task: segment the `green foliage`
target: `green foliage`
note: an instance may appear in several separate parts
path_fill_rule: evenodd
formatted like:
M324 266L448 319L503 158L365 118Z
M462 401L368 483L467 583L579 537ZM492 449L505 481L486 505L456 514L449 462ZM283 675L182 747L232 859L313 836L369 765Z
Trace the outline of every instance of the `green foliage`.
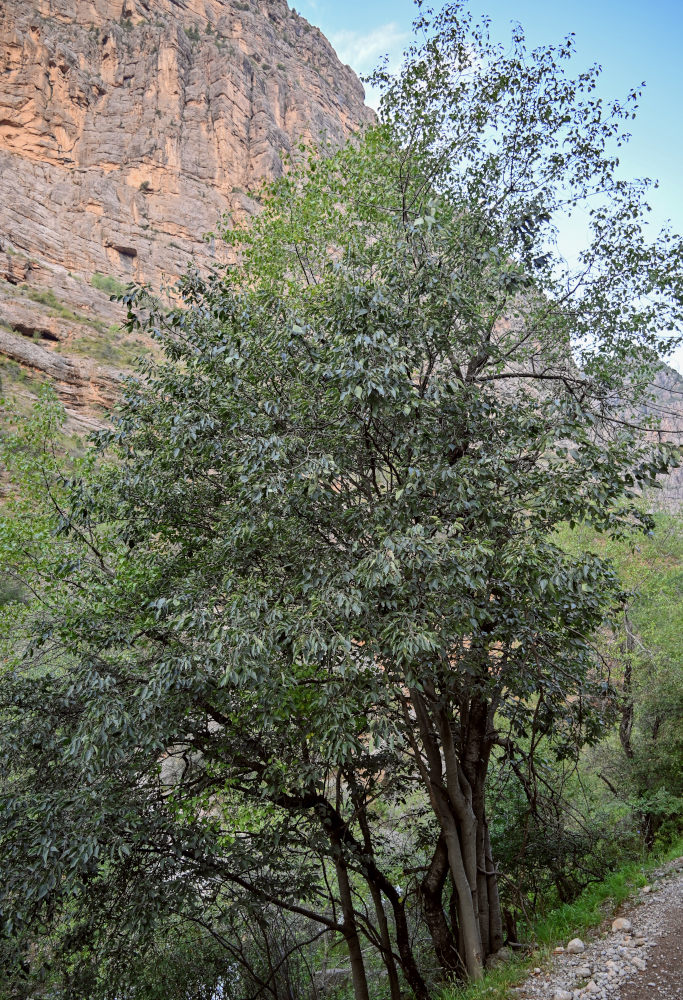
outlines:
M597 927L616 912L620 904L630 897L638 887L644 886L655 867L667 861L682 856L683 843L680 839L665 850L660 850L645 862L630 862L621 866L598 883L585 890L572 905L564 904L525 929L530 941L537 945L537 950L529 956L518 956L498 969L486 973L483 983L452 987L440 994L440 1000L480 1000L484 997L496 1000L508 1000L511 990L526 979L532 966L545 963L553 946L566 944L569 939Z
M626 588L626 614L618 617L596 637L614 684L613 722L604 739L568 765L554 762L541 741L534 766L523 778L508 761L498 770L489 790L491 805L490 825L494 852L507 877L501 888L504 904L528 923L530 913L546 912L549 907L572 902L584 887L602 881L605 872L617 867L625 858L640 859L644 842L651 847L656 837L664 845L681 830L681 726L683 722L679 641L681 622L681 540L679 519L664 513L655 515L653 532L636 540L613 540L588 528L561 526L555 537L564 549L576 556L591 550L612 560Z
M83 314L74 311L61 302L52 289L43 289L33 288L27 285L22 285L21 288L26 297L35 302L45 305L50 309L52 313L64 319L80 323L87 323L91 322L89 318Z
M614 562L630 592L626 613L603 638L604 655L609 659L619 694L620 725L614 738L593 752L588 763L614 801L625 803L635 825L651 846L656 835L664 840L680 832L683 819L683 780L680 763L683 758L683 673L681 669L680 636L683 625L683 538L678 517L662 513L656 515L654 531L635 545L596 536L585 530L572 535L565 531L559 536L563 546L571 551L591 549L606 554Z
M18 602L21 598L22 591L20 585L10 578L0 581L0 605Z
M534 929L536 938L541 943L551 944L557 941L565 941L600 923L617 908L619 904L630 896L635 888L647 884L640 864L632 863L613 872L601 882L590 886L583 891L575 902L561 906L539 922Z
M5 771L0 807L0 902L7 935L76 918L80 929L68 976L105 968L109 991L128 994L144 976L130 954L153 955L175 923L199 923L254 978L278 976L267 934L277 919L296 921L294 951L324 936L329 947L345 940L362 998L363 957L399 954L400 975L420 1000L440 973L481 974L482 959L503 933L478 921L474 892L496 912L495 880L477 876L494 865L486 835L491 773L514 776L530 808L535 787L553 773L565 776L605 732L616 707L595 639L622 616L627 597L610 561L599 552L566 550L555 534L567 522L618 539L652 527L638 494L677 459L672 447L645 439L621 418L659 363L660 333L681 321L680 244L668 233L646 246L637 227L646 212L642 185L617 181L610 143L623 135L631 104L603 107L592 99L593 72L571 81L562 70L571 45L527 53L517 31L509 54L496 49L455 3L438 15L399 79L377 74L385 89L383 121L341 150L308 156L263 194L263 210L247 231L224 225L238 262L226 273L187 274L179 285L179 306L167 313L143 289L125 293L130 329L154 336L161 356L143 361L113 421L76 467L64 466L54 442L60 411L50 396L3 449L13 491L0 527L0 568L11 567L37 600L0 609L5 662L0 681L0 731ZM551 258L552 221L570 196L590 205L594 237L576 275ZM442 948L423 917L427 877L441 865L432 900L451 950ZM584 842L576 838L568 864L575 864Z
M121 296L126 293L127 286L123 284L113 276L101 274L100 272L95 272L92 276L90 282L92 286L113 296Z

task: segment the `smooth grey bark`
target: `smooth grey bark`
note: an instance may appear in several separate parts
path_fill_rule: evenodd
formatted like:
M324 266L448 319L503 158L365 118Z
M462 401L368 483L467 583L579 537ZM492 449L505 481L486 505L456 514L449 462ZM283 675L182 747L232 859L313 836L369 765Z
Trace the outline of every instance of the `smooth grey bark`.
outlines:
M489 930L490 952L494 953L503 947L504 938L502 914L496 873L492 855L488 823L485 823L485 856L487 889L489 904Z
M480 980L483 975L483 958L478 919L476 856L476 822L461 788L458 767L449 726L442 723L446 713L442 709L438 710L436 723L440 730L438 739L422 694L412 688L410 694L423 746L426 763L418 747L414 746L416 758L447 847L449 866L457 897L458 922L462 938L462 951L468 977L473 980ZM441 755L443 749L445 773Z
M420 888L425 918L437 959L442 970L447 975L454 975L461 977L465 970L457 946L457 939L445 916L443 905L443 892L449 872L448 854L444 836L440 835L428 871L423 880ZM457 921L455 927L457 931Z

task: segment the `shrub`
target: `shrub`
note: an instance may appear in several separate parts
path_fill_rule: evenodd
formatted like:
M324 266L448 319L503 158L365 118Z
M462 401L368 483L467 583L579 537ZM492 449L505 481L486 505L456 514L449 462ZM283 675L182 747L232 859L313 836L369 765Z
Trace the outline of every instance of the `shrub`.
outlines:
M109 275L105 275L99 272L95 272L91 278L91 285L95 288L113 295L122 295L126 290L126 286L113 276Z

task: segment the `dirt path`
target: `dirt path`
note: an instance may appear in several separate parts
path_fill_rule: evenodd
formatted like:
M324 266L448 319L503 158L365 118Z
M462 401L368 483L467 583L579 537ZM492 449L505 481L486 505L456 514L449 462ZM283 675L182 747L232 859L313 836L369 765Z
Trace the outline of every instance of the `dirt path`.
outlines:
M683 1000L683 858L679 858L653 873L651 885L640 890L637 899L622 905L617 915L621 920L607 923L584 942L583 950L576 944L576 953L564 952L553 957L552 968L539 972L514 991L514 996L524 1000L666 1000Z

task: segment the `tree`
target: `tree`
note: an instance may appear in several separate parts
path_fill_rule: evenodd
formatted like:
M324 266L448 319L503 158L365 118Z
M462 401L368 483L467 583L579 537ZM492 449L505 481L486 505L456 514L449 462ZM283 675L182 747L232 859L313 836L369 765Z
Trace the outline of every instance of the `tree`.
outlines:
M0 687L5 766L1 809L2 908L7 934L75 905L92 943L111 956L127 937L143 942L163 919L202 923L238 958L237 940L223 933L240 909L287 912L346 942L357 1000L368 998L368 950L382 959L393 998L403 976L417 998L428 997L432 964L446 975L481 977L484 960L504 942L495 865L491 850L485 797L491 761L504 760L525 778L541 741L563 759L598 737L610 697L591 638L620 601L620 584L607 561L592 553L567 554L551 537L558 524L584 522L615 536L650 526L635 494L675 460L671 447L648 438L630 416L681 319L681 242L666 231L649 243L642 234L646 185L621 181L609 143L619 143L635 98L606 107L592 97L596 70L570 81L562 69L572 43L527 54L519 31L506 55L455 4L417 22L429 39L411 50L401 76L376 75L385 88L381 122L343 149L310 156L274 185L250 231L224 227L237 255L233 269L204 277L191 271L180 284L181 306L166 314L144 290L127 297L130 324L154 332L164 353L147 362L81 470L66 481L43 444L56 415L47 401L36 428L6 447L7 462L33 483L24 505L45 498L41 513L2 521L2 559L37 598L23 608ZM574 274L558 260L552 239L557 214L587 203L594 235ZM410 922L421 920L423 951L415 950ZM120 934L113 944L100 929L114 919ZM273 970L259 988L278 996ZM412 820L390 835L401 808Z
M681 536L677 516L661 512L655 515L656 529L649 538L639 539L637 546L592 537L589 531L576 532L567 542L574 549L601 546L613 561L630 593L622 615L614 622L614 629L603 636L603 654L609 663L617 694L617 723L612 739L601 744L591 755L590 768L599 778L611 802L629 805L626 815L637 829L650 849L659 833L665 838L680 829L683 787L681 779L683 695L678 635L681 612Z

